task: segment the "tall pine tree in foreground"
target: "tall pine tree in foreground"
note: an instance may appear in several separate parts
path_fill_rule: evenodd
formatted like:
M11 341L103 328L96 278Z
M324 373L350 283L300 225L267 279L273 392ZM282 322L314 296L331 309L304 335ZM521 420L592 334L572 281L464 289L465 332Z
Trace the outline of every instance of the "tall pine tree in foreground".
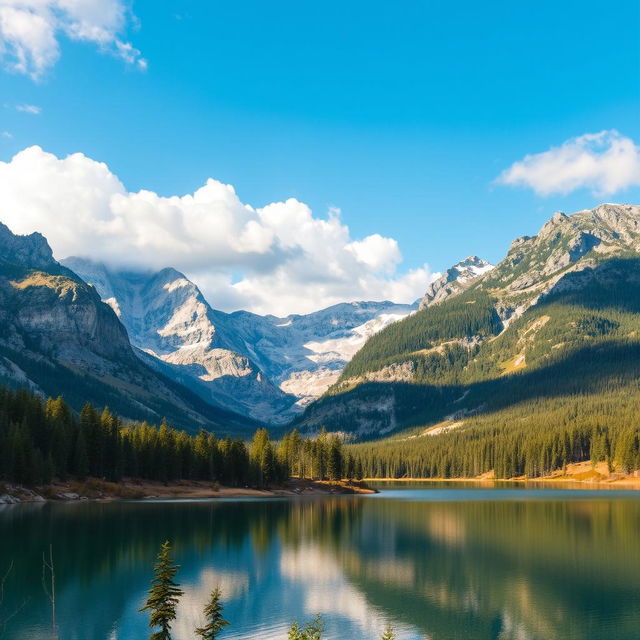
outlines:
M216 588L211 594L210 599L204 610L207 623L204 627L195 629L196 634L205 640L215 640L226 625L230 625L228 621L224 620L222 613L223 606L220 601L221 595L220 589Z
M174 563L170 555L171 547L170 542L164 541L154 567L154 575L146 604L140 611L151 611L149 626L153 628L158 626L160 630L155 632L150 636L150 640L171 640L170 630L171 624L176 619L176 608L179 598L183 593L179 586L174 580L179 566Z

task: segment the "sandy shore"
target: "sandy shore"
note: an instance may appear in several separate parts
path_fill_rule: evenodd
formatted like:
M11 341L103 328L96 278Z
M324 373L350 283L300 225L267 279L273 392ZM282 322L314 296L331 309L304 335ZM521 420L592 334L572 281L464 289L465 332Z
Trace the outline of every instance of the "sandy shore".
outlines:
M126 480L116 483L95 479L88 479L83 482L55 482L45 487L28 488L12 485L0 486L0 504L11 504L25 502L93 500L205 499L224 498L264 498L306 496L322 496L377 493L375 489L368 488L365 483L344 481L337 482L308 480L293 478L281 486L265 489L257 489L246 487L226 487L209 482L183 481L167 484L161 482Z
M475 477L459 478L366 478L364 482L371 483L381 482L432 483L471 483L493 487L497 484L534 484L563 486L563 488L588 489L604 488L623 489L640 489L640 477L619 472L610 473L605 462L598 463L594 468L590 461L568 464L565 471L557 471L547 476L536 478L530 478L523 476L506 479L496 479L492 473L483 474Z

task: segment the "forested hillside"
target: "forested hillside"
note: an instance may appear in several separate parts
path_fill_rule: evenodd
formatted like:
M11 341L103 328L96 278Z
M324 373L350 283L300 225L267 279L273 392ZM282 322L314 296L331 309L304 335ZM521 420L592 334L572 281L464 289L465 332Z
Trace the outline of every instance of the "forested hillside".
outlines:
M107 408L100 410L86 402L78 416L61 397L45 400L25 390L15 391L0 388L0 480L28 486L48 485L54 480L97 478L115 482L127 478L174 482L180 480L198 480L218 482L230 486L269 487L272 483L281 484L293 474L299 477L323 480L362 477L362 466L357 466L353 457L344 454L341 439L323 432L316 438L302 439L295 430L285 435L276 445L265 428L258 428L250 444L243 438L218 437L203 429L195 436L171 427L164 421L158 426L124 421Z
M212 406L185 387L146 366L131 346L126 330L110 307L102 302L95 289L55 260L46 239L38 233L20 237L0 223L0 383L51 396L63 395L74 410L79 411L87 400L101 407L107 404L120 415L133 420L147 420L159 422L164 416L177 426L195 431L202 425L226 433L249 433L255 429L256 423L231 411Z
M324 423L328 429L354 433L359 439L370 439L406 429L439 434L449 430L448 440L481 438L477 424L502 424L503 415L518 416L551 402L569 424L573 415L572 404L576 397L585 402L605 403L618 430L622 425L613 399L624 389L625 396L640 399L634 382L640 377L640 207L605 205L570 216L556 214L536 237L516 239L503 262L456 293L373 336L344 371L340 380L321 400L309 407L298 426L311 432ZM407 441L412 450L429 451L443 438L430 435ZM528 427L538 431L535 420ZM593 424L581 425L590 432ZM513 429L505 427L505 433L514 434Z

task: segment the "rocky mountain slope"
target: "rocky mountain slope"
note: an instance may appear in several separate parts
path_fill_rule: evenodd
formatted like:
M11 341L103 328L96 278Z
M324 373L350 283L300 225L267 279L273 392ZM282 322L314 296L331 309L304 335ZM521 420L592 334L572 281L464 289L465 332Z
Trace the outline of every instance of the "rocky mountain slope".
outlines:
M490 271L494 267L490 263L477 256L469 256L452 267L430 284L420 302L419 308L422 309L432 304L443 301L446 298L461 292L472 280Z
M591 390L619 385L640 375L640 363L621 354L633 354L640 335L640 206L606 204L570 215L556 213L535 236L515 239L503 260L496 267L438 297L439 290L431 286L420 311L374 335L345 368L339 380L320 401L310 406L298 422L303 429L314 430L324 423L330 429L352 431L362 437L371 437L412 426L441 430L461 427L469 416L482 414L529 399Z
M99 406L108 405L124 417L157 422L165 416L177 426L195 430L199 425L234 432L246 430L253 425L250 421L206 404L190 391L149 368L134 354L126 330L110 307L103 303L93 287L89 286L73 272L55 261L50 248L44 237L36 233L26 236L16 236L4 225L0 224L0 380L11 385L24 386L47 395L63 395L74 408L79 409L86 400Z
M96 287L103 300L110 305L128 330L132 343L142 351L145 362L190 388L206 401L270 423L281 424L289 421L337 380L343 367L371 335L415 310L416 305L398 305L388 302L345 303L307 315L293 315L283 318L258 315L243 311L228 314L214 309L208 304L196 285L173 268L147 274L112 271L103 265L79 258L69 258L63 263Z

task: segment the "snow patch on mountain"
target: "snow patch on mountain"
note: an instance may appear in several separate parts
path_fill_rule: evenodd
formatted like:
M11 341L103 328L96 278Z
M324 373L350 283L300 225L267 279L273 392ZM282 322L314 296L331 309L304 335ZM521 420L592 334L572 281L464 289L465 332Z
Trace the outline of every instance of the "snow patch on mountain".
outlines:
M419 308L422 309L432 304L440 302L451 296L461 292L468 284L477 278L484 275L493 269L494 265L474 255L466 258L449 269L440 276L431 282L424 296L420 302Z
M342 369L371 335L416 310L416 305L398 305L391 302L359 302L338 304L311 314L284 317L262 316L244 311L229 314L213 309L204 298L196 285L175 269L165 269L157 273L112 272L103 265L79 258L69 258L63 263L97 289L104 301L112 307L125 326L135 347L164 362L163 372L189 387L209 402L270 423L285 423L326 391L337 379Z

